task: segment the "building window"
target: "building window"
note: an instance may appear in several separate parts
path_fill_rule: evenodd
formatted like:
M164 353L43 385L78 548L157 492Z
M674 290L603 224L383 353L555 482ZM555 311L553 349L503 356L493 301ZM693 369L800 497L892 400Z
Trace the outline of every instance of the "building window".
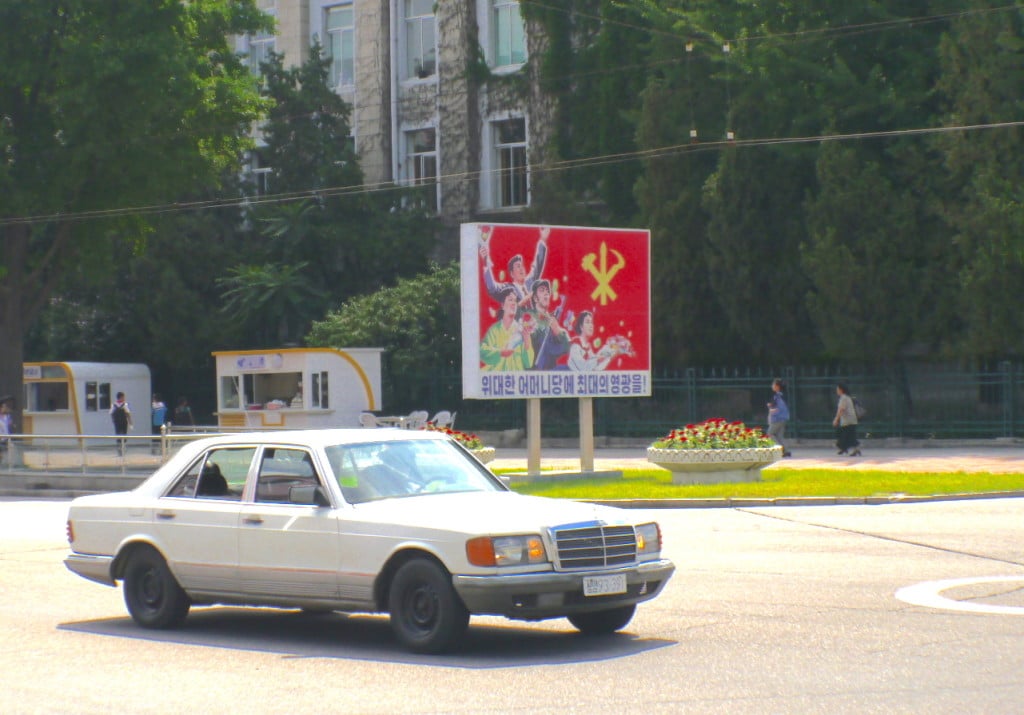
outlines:
M437 53L435 35L435 17L433 11L434 0L405 0L405 14L404 18L406 59L406 77L411 78L427 78L435 75Z
M405 133L405 164L404 177L407 183L414 185L431 185L435 187L432 192L434 199L435 209L437 202L437 164L436 131L433 127L410 131Z
M257 196L264 196L270 194L270 182L272 170L259 150L254 150L249 154L248 177L251 187L252 195Z
M520 8L518 0L492 0L492 35L491 40L493 65L498 67L523 64L526 60L526 44L524 27L520 13Z
M275 51L276 45L275 34L261 33L261 34L245 36L242 51L247 55L246 61L252 73L258 76L262 74L260 65L270 61L271 53ZM277 14L277 0L258 0L257 5L261 11L272 16L276 22Z
M354 70L355 38L353 6L351 4L327 8L326 23L327 44L326 51L331 59L330 74L329 80L332 87L352 86L354 82Z
M525 119L518 118L499 121L492 123L494 147L494 165L496 169L495 194L495 205L501 207L524 206L528 204L528 176L526 130Z
M248 37L248 54L247 61L251 72L256 75L262 75L261 64L269 62L271 55L275 50L276 43L275 36L264 34Z
M406 133L406 159L407 163L406 178L412 184L419 185L436 181L437 173L436 134L433 128L412 131Z

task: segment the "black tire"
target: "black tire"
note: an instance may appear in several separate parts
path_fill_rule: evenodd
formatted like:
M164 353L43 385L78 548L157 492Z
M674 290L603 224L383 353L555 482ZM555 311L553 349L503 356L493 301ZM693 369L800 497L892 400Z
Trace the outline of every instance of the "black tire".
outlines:
M601 611L578 613L569 615L568 619L572 625L585 635L601 635L613 633L625 627L631 621L636 609L636 605L630 605Z
M168 629L180 625L189 612L191 602L170 571L163 557L153 549L145 547L138 549L129 556L123 575L123 589L126 606L134 621L142 627L154 629Z
M424 558L415 558L402 565L397 571L391 584L388 601L391 627L398 639L410 650L420 653L439 653L447 650L462 637L468 625L470 614L452 586L450 575L436 563Z

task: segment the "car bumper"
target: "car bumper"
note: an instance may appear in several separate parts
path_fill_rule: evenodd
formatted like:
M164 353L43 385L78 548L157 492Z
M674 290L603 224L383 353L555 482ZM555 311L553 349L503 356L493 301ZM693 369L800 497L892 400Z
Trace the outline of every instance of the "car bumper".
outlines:
M64 563L69 570L89 580L111 586L117 586L111 574L113 557L107 556L72 553L65 558Z
M501 615L513 619L534 620L561 617L574 613L602 610L641 602L656 597L676 569L670 560L663 559L625 568L575 572L553 572L489 576L453 575L453 585L469 611L474 614ZM626 574L627 593L585 597L583 590L584 577L603 576L610 574Z

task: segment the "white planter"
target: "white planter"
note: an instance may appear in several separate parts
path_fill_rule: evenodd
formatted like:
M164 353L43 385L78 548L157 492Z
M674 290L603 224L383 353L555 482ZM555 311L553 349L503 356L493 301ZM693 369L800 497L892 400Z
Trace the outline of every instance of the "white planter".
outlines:
M470 450L479 461L485 464L495 459L496 451L494 447L483 447L478 449Z
M759 481L761 469L782 458L783 449L779 444L771 447L730 449L665 449L649 447L647 451L647 459L658 466L673 472L672 480L674 484L698 484Z

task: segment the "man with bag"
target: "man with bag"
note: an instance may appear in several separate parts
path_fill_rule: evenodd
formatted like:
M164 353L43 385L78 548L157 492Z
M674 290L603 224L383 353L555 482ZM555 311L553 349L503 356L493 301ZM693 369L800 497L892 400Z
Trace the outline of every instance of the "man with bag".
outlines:
M133 424L130 407L126 400L124 392L117 392L115 402L111 405L110 413L116 435L123 436L127 435ZM119 453L123 457L126 451L126 439L120 438L118 442Z

